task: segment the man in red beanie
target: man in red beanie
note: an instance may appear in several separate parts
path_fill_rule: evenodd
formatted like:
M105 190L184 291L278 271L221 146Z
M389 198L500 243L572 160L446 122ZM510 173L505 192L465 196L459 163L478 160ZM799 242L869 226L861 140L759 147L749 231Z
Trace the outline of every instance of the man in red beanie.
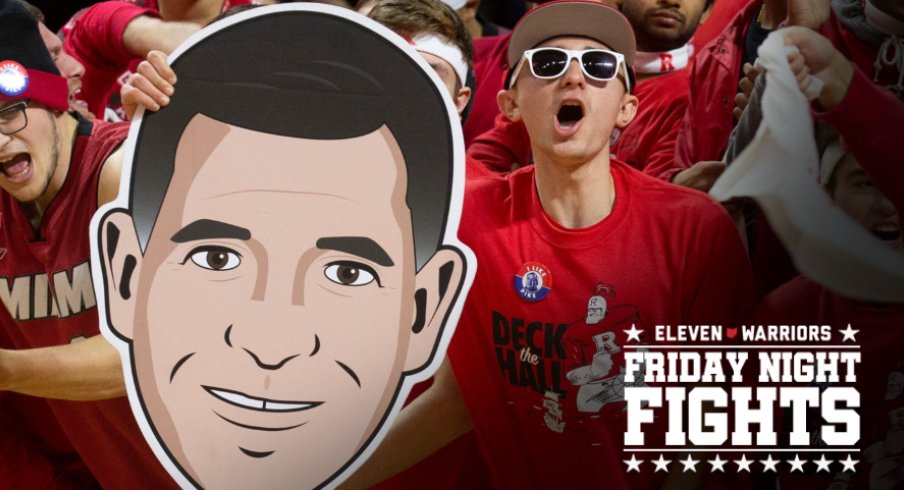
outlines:
M90 271L89 222L98 206L114 198L119 188L120 162L115 150L126 136L128 126L88 122L70 113L67 82L57 71L39 32L35 18L17 1L0 0L0 199L0 323L9 342L0 348L0 389L44 397L65 434L103 487L126 488L142 485L159 489L173 484L143 440L125 397L118 353L99 335L98 320Z

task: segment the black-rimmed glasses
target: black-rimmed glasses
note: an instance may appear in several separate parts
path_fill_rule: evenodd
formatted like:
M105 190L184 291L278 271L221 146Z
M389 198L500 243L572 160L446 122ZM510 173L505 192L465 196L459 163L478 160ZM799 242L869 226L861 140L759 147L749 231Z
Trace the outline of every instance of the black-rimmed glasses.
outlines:
M30 100L25 100L0 109L0 134L10 136L24 129L28 125L27 115L25 110L30 102Z

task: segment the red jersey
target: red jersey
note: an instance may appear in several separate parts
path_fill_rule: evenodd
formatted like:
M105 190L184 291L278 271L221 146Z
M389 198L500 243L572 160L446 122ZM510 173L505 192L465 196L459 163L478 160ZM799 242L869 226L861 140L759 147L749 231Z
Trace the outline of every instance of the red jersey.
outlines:
M554 223L543 211L534 184L534 166L523 168L503 178L468 181L459 238L475 252L479 266L448 354L494 484L499 488L622 488L627 489L660 488L662 474L625 472L623 449L626 424L624 388L644 381L625 382L625 353L639 343L626 337L632 325L647 332L639 338L651 338L654 325L675 322L710 324L736 321L748 313L753 281L739 235L724 209L702 193L665 184L613 159L611 166L616 198L611 214L589 228L571 230ZM647 443L655 444L662 431L646 425Z
M16 200L6 193L0 194L0 245L4 250L0 263L0 320L13 346L17 348L32 348L66 344L100 334L90 267L89 225L96 208L99 175L105 161L127 135L128 125L81 121L65 183L46 210L39 231L35 231ZM95 402L46 401L66 435L104 488L132 488L137 487L166 488L175 486L144 440L125 397Z
M45 400L10 392L0 393L0 462L0 488L82 489L99 486L96 481L57 423Z

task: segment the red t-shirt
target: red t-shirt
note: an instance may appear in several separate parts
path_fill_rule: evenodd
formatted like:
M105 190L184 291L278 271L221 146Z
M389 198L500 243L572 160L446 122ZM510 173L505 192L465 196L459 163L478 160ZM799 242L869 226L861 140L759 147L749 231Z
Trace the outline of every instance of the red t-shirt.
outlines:
M495 486L499 488L660 488L663 473L625 472L622 448L626 422L623 399L625 346L635 344L624 331L635 325L649 336L656 324L678 323L721 324L743 318L750 310L752 277L738 232L723 208L701 193L676 187L645 175L614 160L611 165L616 197L612 213L600 222L585 229L568 230L555 223L544 213L535 189L533 165L502 178L475 180L468 183L459 238L473 250L478 260L476 276L448 354ZM648 444L656 444L664 417L645 431Z

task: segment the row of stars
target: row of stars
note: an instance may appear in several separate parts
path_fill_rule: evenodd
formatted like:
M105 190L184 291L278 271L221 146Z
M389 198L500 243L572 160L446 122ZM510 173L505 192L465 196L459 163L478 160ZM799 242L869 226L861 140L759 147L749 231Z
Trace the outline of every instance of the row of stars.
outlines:
M696 465L704 461L700 459L693 459L689 453L685 460L676 460L684 466L683 472L697 472ZM724 460L717 454L714 459L705 461L712 465L712 471L724 472L726 464L733 460ZM748 460L743 453L741 459L732 461L738 466L737 472L747 471L751 472L751 464L758 461L753 459ZM781 461L772 458L771 454L764 460L758 460L764 467L763 472L773 471L778 472L777 466ZM808 460L801 460L799 454L795 454L794 460L789 459L785 461L791 466L791 472L804 472L803 466ZM819 459L811 460L817 467L817 473L822 471L830 472L829 467L833 460L826 459L823 453ZM661 471L668 472L668 465L673 461L665 459L661 453L659 459L649 461L655 465L655 472ZM843 471L855 472L855 466L860 460L853 460L849 453L845 460L837 460L843 467ZM630 460L623 460L628 467L627 472L634 471L640 471L640 466L645 460L638 460L633 453Z

